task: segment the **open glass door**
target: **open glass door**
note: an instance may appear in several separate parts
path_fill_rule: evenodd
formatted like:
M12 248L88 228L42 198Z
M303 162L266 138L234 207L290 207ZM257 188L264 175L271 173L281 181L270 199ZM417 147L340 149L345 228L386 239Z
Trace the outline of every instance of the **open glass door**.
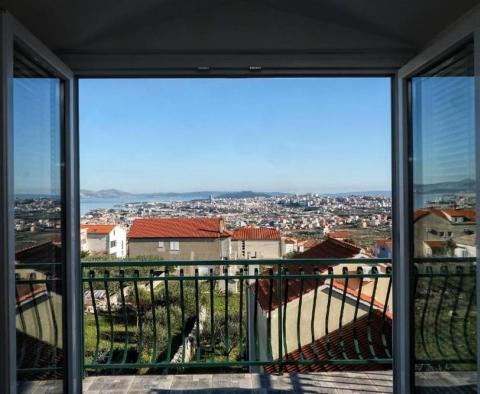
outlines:
M3 197L7 203L7 233L8 265L14 273L14 288L9 301L13 306L14 332L7 333L15 345L12 350L16 355L16 387L18 393L29 393L39 389L40 385L56 392L74 392L72 381L79 381L77 372L73 372L72 363L78 356L74 356L74 339L70 334L78 318L74 273L78 250L76 246L77 222L74 186L76 182L74 159L75 145L72 117L73 78L71 72L52 53L10 16L2 15L4 54L8 55L4 66L7 76L7 88L6 95L8 103L6 137L8 144L5 188Z
M477 356L476 252L477 244L476 191L476 160L475 137L476 133L475 108L474 48L472 43L468 43L435 64L413 76L410 81L411 144L412 206L411 219L413 258L413 299L415 392L474 392L477 382L476 370Z

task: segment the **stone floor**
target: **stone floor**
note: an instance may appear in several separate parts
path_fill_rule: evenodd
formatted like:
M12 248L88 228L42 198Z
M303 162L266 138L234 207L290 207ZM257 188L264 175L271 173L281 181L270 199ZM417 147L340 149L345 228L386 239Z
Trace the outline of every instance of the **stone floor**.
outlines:
M293 375L239 374L172 375L156 376L115 376L89 377L84 380L84 392L90 394L110 393L127 394L141 393L162 394L178 394L229 393L233 394L250 393L261 394L273 393L277 394L284 393L343 393L347 392L370 393L392 393L392 378L391 371L380 371L382 372L354 373L339 372L303 374Z
M329 393L392 393L392 371L378 371L361 373L347 372L335 372L287 375L245 374L202 374L130 376L97 376L84 379L83 386L84 394L138 394L142 393L155 394L245 394L249 393L262 394L303 393L308 394ZM472 372L431 372L416 374L417 391L423 394L443 393L475 393L476 379L476 374ZM18 393L41 394L56 394L62 392L61 381L37 381L35 382L21 382L18 387Z

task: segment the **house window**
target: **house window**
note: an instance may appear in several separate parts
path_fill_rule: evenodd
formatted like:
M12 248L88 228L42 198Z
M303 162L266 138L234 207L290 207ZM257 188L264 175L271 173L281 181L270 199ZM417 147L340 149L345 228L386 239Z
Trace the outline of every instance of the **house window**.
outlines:
M158 248L160 249L164 249L165 245L164 241L159 241L158 244Z
M110 247L112 248L116 246L116 241L114 240L110 242Z
M179 249L179 241L170 241L170 251L179 251L180 247Z

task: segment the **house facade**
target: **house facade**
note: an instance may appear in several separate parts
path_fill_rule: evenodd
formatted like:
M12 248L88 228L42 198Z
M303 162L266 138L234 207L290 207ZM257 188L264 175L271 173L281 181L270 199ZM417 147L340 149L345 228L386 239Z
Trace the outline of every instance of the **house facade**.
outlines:
M462 209L448 208L443 209L437 208L426 208L415 211L414 222L414 243L415 257L423 257L444 255L454 255L457 243L464 243L466 238L476 235L476 213L473 208L467 209Z
M120 226L113 224L82 224L80 229L81 237L81 250L89 253L94 256L99 256L103 255L118 258L122 258L126 257L127 244L126 241L126 231Z
M230 234L225 228L223 219L217 218L157 218L153 219L135 219L128 234L128 257L155 257L165 260L224 260L230 257Z
M282 243L280 231L272 228L265 228L246 226L233 231L232 236L232 249L231 258L235 260L242 259L279 259L282 255Z

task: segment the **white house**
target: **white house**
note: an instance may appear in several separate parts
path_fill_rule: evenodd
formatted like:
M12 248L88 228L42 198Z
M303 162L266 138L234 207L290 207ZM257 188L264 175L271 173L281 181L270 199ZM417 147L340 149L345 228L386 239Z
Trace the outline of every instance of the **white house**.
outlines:
M120 226L113 224L81 224L81 231L87 234L82 236L82 243L81 247L82 251L87 251L94 255L107 255L112 257L121 258L126 257L126 231Z
M282 254L281 236L280 231L272 228L267 228L246 226L238 229L233 232L231 239L232 254L231 258L235 260L240 259L276 259L281 258Z

